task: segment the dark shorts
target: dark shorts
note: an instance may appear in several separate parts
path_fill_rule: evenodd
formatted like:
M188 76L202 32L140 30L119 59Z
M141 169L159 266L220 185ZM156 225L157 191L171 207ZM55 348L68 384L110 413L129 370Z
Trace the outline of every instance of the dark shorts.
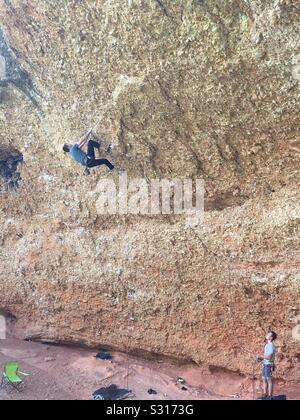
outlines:
M265 365L264 367L263 365L262 373L262 377L265 378L271 378L273 375L273 366L271 365Z

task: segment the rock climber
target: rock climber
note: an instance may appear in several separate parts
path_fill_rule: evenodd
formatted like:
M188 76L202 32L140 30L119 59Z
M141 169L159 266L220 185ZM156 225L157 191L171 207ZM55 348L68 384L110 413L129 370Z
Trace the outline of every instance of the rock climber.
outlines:
M88 175L90 174L90 168L97 167L97 166L106 165L110 170L114 170L114 165L110 161L106 159L96 159L95 154L95 149L100 150L101 144L92 138L93 130L94 129L90 129L79 141L78 143L72 144L65 144L63 147L63 151L70 154L71 158L79 163L85 167L86 167L85 173ZM87 153L83 151L83 147L87 144ZM107 153L111 151L111 145L108 145Z
M272 331L267 334L265 339L266 343L264 350L264 356L258 356L257 359L258 362L262 362L263 368L262 370L263 388L264 393L262 398L264 399L273 398L273 373L275 370L275 365L276 347L274 343L277 338L277 334L273 331Z

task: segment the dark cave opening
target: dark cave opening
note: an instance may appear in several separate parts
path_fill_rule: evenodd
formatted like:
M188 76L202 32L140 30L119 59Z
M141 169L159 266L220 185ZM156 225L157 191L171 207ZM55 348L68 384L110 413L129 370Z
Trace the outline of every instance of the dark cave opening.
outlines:
M22 153L15 148L7 146L0 145L0 191L2 190L7 191L11 189L15 189L18 188L21 181L21 175L18 170L19 164L23 163L23 157Z

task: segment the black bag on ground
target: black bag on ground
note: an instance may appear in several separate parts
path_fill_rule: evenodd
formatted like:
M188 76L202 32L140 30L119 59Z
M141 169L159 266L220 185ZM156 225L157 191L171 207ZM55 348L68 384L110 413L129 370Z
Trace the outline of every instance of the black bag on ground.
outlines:
M108 387L102 388L101 388L94 392L93 396L93 400L116 400L123 399L131 393L132 392L125 389L118 388L118 386L114 384L113 384Z

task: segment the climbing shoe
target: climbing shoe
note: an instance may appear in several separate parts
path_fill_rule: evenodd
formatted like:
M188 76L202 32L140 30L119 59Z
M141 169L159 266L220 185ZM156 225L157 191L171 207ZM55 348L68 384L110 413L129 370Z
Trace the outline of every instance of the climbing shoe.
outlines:
M86 166L84 173L85 176L89 176L91 173L90 169L87 167Z

